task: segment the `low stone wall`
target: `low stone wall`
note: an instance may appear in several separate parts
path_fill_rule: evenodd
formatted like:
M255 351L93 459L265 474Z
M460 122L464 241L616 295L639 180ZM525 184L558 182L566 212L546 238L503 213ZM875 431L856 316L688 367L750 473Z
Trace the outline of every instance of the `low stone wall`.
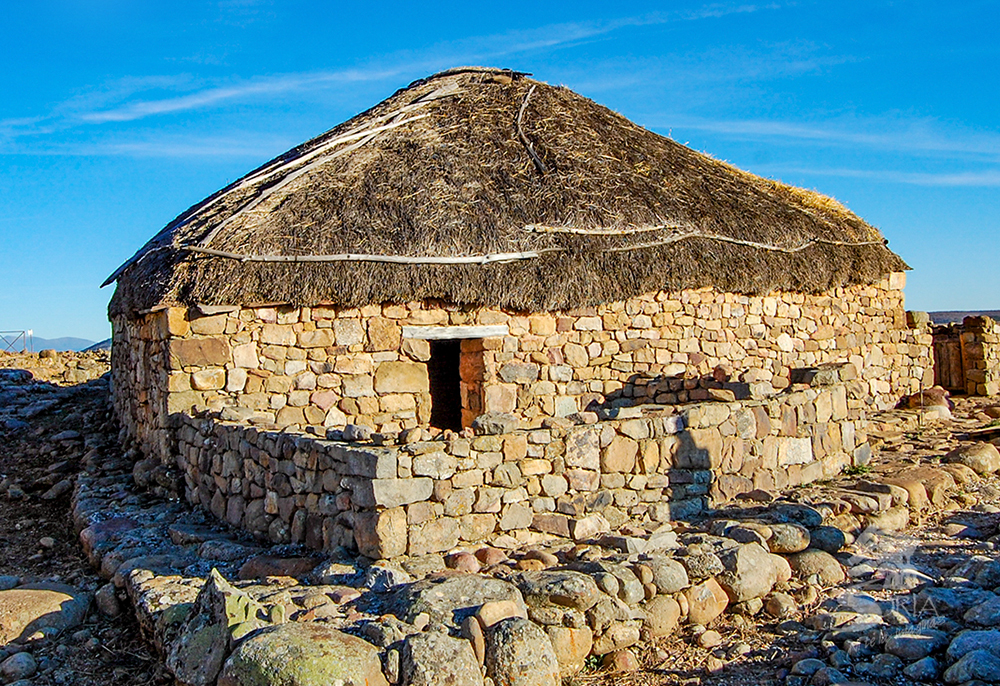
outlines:
M506 334L462 341L461 386L464 426L484 412L510 412L528 424L540 424L544 417L563 417L594 407L685 403L710 398L712 388L734 386L746 396L762 397L790 386L795 370L833 362L850 362L858 371L870 409L882 409L933 383L930 334L926 327L910 328L903 307L904 274L895 274L878 284L838 288L822 294L779 293L751 296L702 289L656 293L580 310L533 314L420 302L349 309L331 306L166 308L135 320L119 318L114 321L115 400L119 416L129 433L166 463L172 458L166 418L173 413L231 408L243 422L284 427L341 427L351 422L387 434L429 424L431 409L427 364L431 351L427 340L406 338L407 327L506 327Z
M235 422L181 415L179 468L184 472L187 500L212 511L216 516L272 542L302 542L319 550L345 544L377 559L450 550L466 543L486 541L512 548L551 534L580 540L631 520L663 521L693 516L709 503L720 502L755 489L780 489L835 475L846 465L864 463L870 454L866 433L865 387L851 364L814 371L811 386L802 383L770 399L729 402L708 402L679 407L641 406L609 410L603 421L586 414L577 422L553 419L540 428L513 431L500 420L485 427L495 433L383 446L325 439L296 432L258 429Z

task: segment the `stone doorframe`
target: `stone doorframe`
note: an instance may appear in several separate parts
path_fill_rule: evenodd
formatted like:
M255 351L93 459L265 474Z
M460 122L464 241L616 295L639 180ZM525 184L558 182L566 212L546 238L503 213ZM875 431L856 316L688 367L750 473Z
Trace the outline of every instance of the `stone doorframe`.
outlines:
M461 340L461 348L459 366L462 427L470 427L474 419L485 412L484 391L484 383L486 376L485 348L483 341L488 338L500 338L509 335L509 327L505 325L489 325L485 326L402 326L402 338L432 341L449 340Z

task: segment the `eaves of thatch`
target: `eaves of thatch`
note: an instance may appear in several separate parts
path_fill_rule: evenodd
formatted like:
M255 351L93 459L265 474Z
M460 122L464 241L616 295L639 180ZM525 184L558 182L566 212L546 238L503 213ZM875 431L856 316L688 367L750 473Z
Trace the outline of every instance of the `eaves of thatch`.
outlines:
M180 215L107 280L118 283L110 314L132 314L167 304L231 305L265 303L358 305L430 299L531 311L563 309L622 299L646 292L708 286L731 292L760 293L777 290L819 292L835 286L874 282L906 267L875 228L828 197L749 174L645 129L566 88L551 86L507 70L464 68L438 74L410 85L371 109L275 159Z

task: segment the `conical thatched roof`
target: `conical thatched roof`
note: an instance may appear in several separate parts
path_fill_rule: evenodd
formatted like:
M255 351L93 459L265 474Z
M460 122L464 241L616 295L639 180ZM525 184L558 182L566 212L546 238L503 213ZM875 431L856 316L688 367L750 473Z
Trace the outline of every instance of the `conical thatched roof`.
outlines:
M905 267L874 228L830 198L748 174L647 130L566 88L549 86L508 70L470 68L447 71L414 83L364 113L273 160L177 217L107 281L119 281L110 313L133 313L164 304L340 303L348 306L427 299L529 310L561 309L620 299L645 292L711 285L723 290L758 294L776 289L816 292L838 285L873 282Z

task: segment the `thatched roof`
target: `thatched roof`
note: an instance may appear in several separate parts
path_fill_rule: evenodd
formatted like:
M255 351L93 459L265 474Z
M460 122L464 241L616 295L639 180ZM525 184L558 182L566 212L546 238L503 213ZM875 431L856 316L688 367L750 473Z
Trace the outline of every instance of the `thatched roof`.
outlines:
M907 266L886 247L880 232L830 198L748 174L645 129L566 88L551 86L506 70L467 68L444 72L416 82L367 111L275 159L178 216L108 280L118 282L110 313L134 313L165 304L337 303L349 306L428 299L538 311L590 305L649 292L710 285L722 290L749 293L783 290L817 292L839 285L873 282Z

